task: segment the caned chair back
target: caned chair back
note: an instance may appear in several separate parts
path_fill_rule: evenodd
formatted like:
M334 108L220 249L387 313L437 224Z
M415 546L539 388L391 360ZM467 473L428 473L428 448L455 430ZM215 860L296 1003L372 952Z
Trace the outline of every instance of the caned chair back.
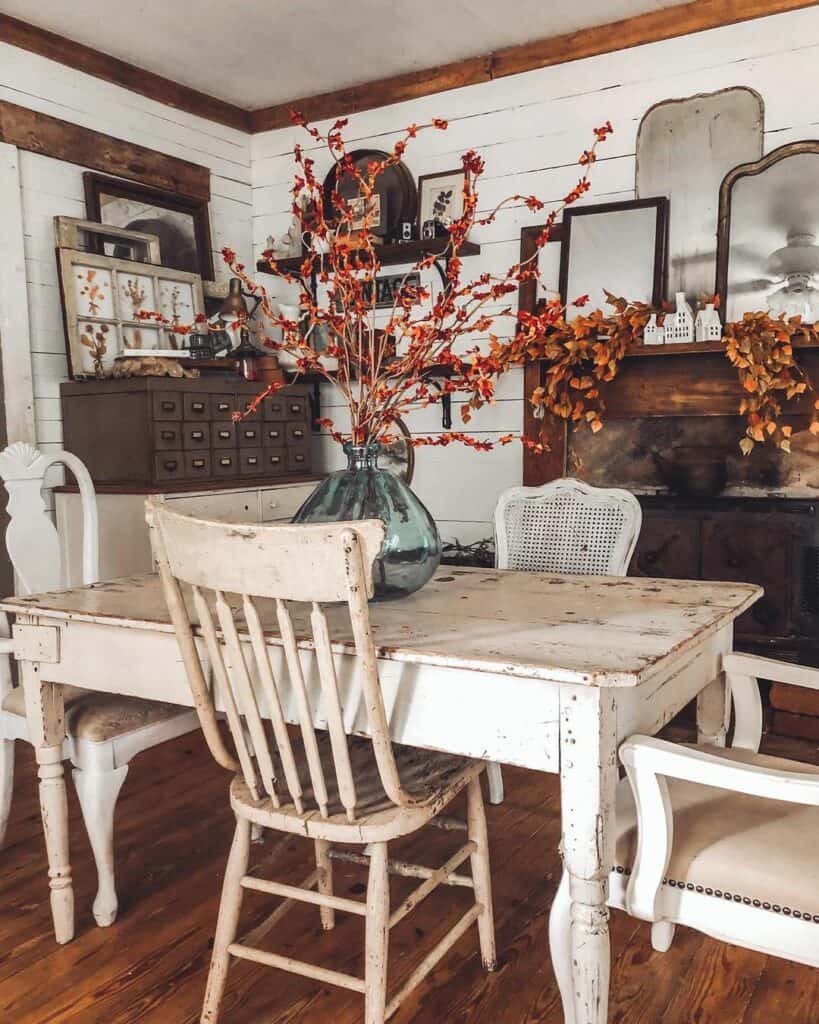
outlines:
M188 586L216 686L220 692L242 775L254 799L269 798L275 808L291 802L298 813L331 815L329 793L333 789L350 822L356 822L357 795L328 622L322 603L347 603L375 760L385 794L396 806L409 807L415 802L402 788L390 740L368 612L368 597L373 594L372 566L384 539L384 525L377 520L333 524L256 526L205 521L170 511L160 500L148 500L147 515L155 558L202 726L215 758L227 767L233 767L219 739L214 708L181 584ZM335 779L326 779L314 723L316 718L288 602L309 604L311 641L319 677L323 716L327 722ZM296 708L301 742L293 743L283 711L291 694ZM275 671L270 645L283 647L283 670ZM267 599L268 631L263 627L260 600ZM260 702L270 718L271 740L260 712ZM274 609L277 635L269 634Z
M59 589L65 585L59 537L42 495L46 472L52 465L63 464L69 468L77 481L82 501L83 523L83 584L96 583L99 577L98 532L98 514L95 492L91 478L85 466L76 456L61 450L44 454L28 443L17 442L0 451L0 474L9 496L7 510L10 520L6 533L6 548L15 571L18 592L22 594L40 593Z
M597 488L571 478L563 478L538 488L514 487L500 494L495 513L496 563L498 568L584 575L625 575L639 535L642 521L642 510L636 498L626 490Z

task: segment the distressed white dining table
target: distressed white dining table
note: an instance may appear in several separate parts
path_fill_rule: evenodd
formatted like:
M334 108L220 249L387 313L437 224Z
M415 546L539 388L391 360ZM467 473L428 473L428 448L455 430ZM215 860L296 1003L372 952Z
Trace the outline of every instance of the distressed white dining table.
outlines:
M653 734L695 696L701 740L723 743L728 723L728 704L720 657L732 647L733 620L762 594L760 588L744 584L569 576L442 567L427 588L399 602L371 604L371 616L392 736L396 742L560 774L562 810L562 854L570 877L572 989L562 996L573 1001L575 1024L604 1024L607 1018L610 952L607 901L608 875L613 866L614 812L618 744L633 732ZM0 609L14 614L14 646L25 694L29 731L36 748L55 934L60 943L74 935L73 892L68 850L67 802L61 750L64 731L62 684L183 704L193 703L157 577L146 574L45 595L5 599ZM366 718L356 694L356 659L344 608L332 627L338 670L345 694L345 728L366 734ZM282 653L271 613L269 643L274 659ZM308 680L313 658L308 640L301 643ZM295 722L295 705L285 712Z

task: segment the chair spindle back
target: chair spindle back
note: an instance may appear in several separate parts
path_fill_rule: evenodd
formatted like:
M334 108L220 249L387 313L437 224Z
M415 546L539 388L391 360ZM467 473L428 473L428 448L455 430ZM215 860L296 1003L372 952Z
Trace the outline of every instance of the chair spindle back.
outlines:
M227 768L237 767L222 743L216 724L215 710L182 585L190 586L192 603L217 691L221 696L241 772L254 799L269 798L275 808L291 801L298 814L319 813L326 819L340 803L350 823L356 820L357 795L328 621L322 603L347 603L374 754L385 795L398 806L412 806L413 798L402 788L391 743L370 626L367 598L373 594L372 565L383 543L384 527L379 520L317 525L248 526L201 520L171 511L157 498L146 503L152 543L170 613L202 726L215 758ZM305 678L299 641L314 652L332 757L333 778L326 779L314 722L317 716ZM298 637L289 603L308 603L311 637ZM287 723L288 693L291 697L302 744L293 744ZM284 672L276 672L270 651L282 647ZM270 718L271 744L264 720Z

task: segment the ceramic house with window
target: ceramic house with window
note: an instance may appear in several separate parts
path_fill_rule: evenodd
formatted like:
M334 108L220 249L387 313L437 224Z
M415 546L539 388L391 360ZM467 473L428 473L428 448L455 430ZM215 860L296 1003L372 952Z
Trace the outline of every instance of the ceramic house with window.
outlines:
M307 7L295 18L274 4L200 5L192 47L189 10L148 0L140 6L3 2L0 16L0 477L6 497L0 560L0 916L8 947L1 998L5 1021L128 1024L436 1024L447 1019L480 1022L813 1024L819 1017L819 758L819 6L794 0L588 3L582 11L519 0Z

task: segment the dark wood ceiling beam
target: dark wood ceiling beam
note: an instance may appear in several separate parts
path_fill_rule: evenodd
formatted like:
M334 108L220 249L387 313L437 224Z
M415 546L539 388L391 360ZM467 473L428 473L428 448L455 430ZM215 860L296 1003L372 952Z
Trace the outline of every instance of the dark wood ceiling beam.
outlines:
M247 110L121 60L78 42L4 14L0 13L0 42L4 42L74 68L82 72L123 87L148 98L194 115L246 132L250 130L250 115Z
M83 127L4 101L0 101L0 142L8 143L21 149L131 180L160 189L172 191L191 198L208 201L210 197L210 170L205 167Z
M686 3L635 16L619 21L496 51L485 56L452 63L441 68L401 75L253 111L251 117L251 130L256 133L290 125L290 110L297 109L313 121L384 106L459 87L668 39L770 15L814 6L816 0L693 0Z

